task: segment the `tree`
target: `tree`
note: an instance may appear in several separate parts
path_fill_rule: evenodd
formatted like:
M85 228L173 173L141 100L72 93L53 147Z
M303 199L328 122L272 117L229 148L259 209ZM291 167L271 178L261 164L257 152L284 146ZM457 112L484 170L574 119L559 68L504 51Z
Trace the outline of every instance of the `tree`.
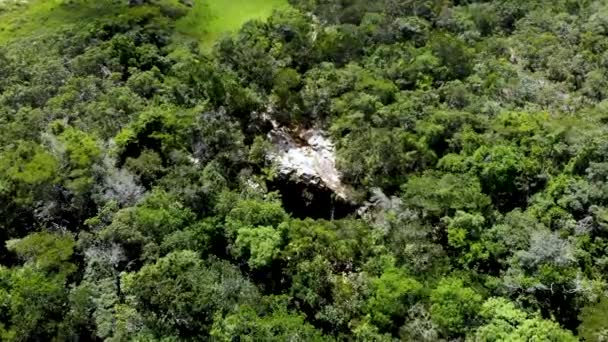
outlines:
M338 167L344 172L344 180L357 184L387 188L396 186L404 182L406 174L424 168L432 163L435 157L424 144L420 143L411 133L398 129L377 128L365 129L358 128L349 133L343 138L338 146ZM402 175L394 178L393 175Z
M410 206L420 210L423 216L433 220L452 215L458 210L477 212L483 213L488 208L490 201L488 197L482 193L482 189L479 181L476 177L469 174L460 175L451 173L443 174L435 172L428 172L421 176L416 176L412 177L402 186L404 202Z
M456 278L445 278L440 280L436 288L432 290L430 295L431 309L430 307L431 318L442 330L446 337L455 336L461 336L472 329L477 323L479 310L482 304L482 297L472 289L465 286L463 280Z
M372 318L372 322L382 329L382 331L394 332L401 324L404 320L409 308L420 298L422 291L422 285L418 282L410 277L403 270L392 267L386 270L380 277L371 279L371 295L367 305L367 310Z
M232 236L237 233L239 229L260 226L272 227L276 228L283 222L287 220L288 216L282 207L280 202L276 201L263 201L255 199L244 199L231 204L233 206L226 217L227 236Z
M194 118L193 112L183 111L171 106L168 106L164 108L152 109L141 114L136 121L132 122L128 127L125 127L115 136L116 148L114 152L118 157L121 166L129 157L134 158L139 157L142 152L146 150L156 151L161 157L164 162L168 162L170 153L174 151L186 148L186 137L187 131L185 128L193 124Z
M453 36L447 35L441 35L439 34L432 37L430 41L430 47L432 52L440 60L440 69L435 72L437 80L446 81L453 79L462 79L466 77L470 74L472 67L470 61L472 60L471 51L461 40Z
M578 332L580 337L587 341L595 342L604 341L608 338L608 324L605 319L608 308L608 301L605 297L601 297L599 302L591 304L583 308L583 309L579 317L581 323L578 328Z
M513 294L522 302L529 302L537 308L542 310L544 314L555 314L561 324L576 324L576 316L580 307L586 300L586 296L593 294L586 291L589 280L578 272L575 266L577 260L572 243L559 237L556 233L545 230L531 233L530 245L527 249L516 252L510 261L510 267L503 275L503 285L507 293Z
M498 219L493 226L483 231L481 238L481 243L490 255L489 259L493 264L493 273L508 268L510 259L518 250L525 250L529 246L531 235L534 231L539 231L546 230L546 227L529 213L517 209L506 214L505 216Z
M42 189L51 185L57 181L57 175L59 167L58 161L46 150L41 146L33 142L23 141L17 141L11 150L1 151L0 157L0 194L7 196L11 196L11 200L20 205L30 205L34 201L34 197L41 199L46 192Z
M237 238L235 242L236 251L237 255L249 255L248 265L252 268L260 268L268 265L276 258L277 258L280 251L281 235L279 231L271 227L260 226L253 228L242 228L237 231Z
M481 147L473 154L472 159L474 170L479 176L484 192L491 194L493 199L499 207L505 207L507 208L519 205L525 201L539 184L541 176L540 166L539 161L525 156L520 149L514 146L506 145L496 145L491 147L485 146ZM520 202L510 203L513 196L521 198Z
M515 307L514 304L502 298L490 298L482 306L480 313L486 322L473 333L467 336L467 340L478 342L505 341L579 341L568 331L563 329L556 323L550 320L544 320L537 315L531 315Z
M204 262L192 250L171 253L160 259L154 264L144 266L140 271L124 275L122 281L124 292L131 299L129 304L141 315L148 329L162 336L182 336L186 338L202 338L209 334L215 315L229 314L238 305L255 304L259 296L256 287L245 279L233 266L221 261Z
M461 265L472 267L478 267L487 262L490 256L484 245L480 241L481 237L484 232L484 227L485 221L484 217L478 214L469 214L458 210L454 218L446 218L448 243L450 247L457 251L458 261Z
M73 263L69 262L74 251L75 243L73 237L69 235L62 236L57 234L43 232L41 233L33 233L21 239L14 239L6 242L7 249L17 254L19 258L25 261L25 264L37 269L60 275L66 277L76 270Z
M102 152L99 141L95 137L85 133L72 127L66 126L59 122L53 122L50 126L51 135L48 136L49 144L51 145L56 158L61 162L63 168L62 173L66 174L64 182L66 188L73 192L76 195L82 195L91 191L94 181L93 176L93 165L100 161Z
M136 206L120 210L114 215L110 224L98 232L100 240L110 243L114 243L124 246L130 260L147 259L156 259L158 255L158 246L162 243L164 238L175 232L183 229L194 223L195 216L189 208L185 208L176 198L161 190L149 192Z
M0 269L0 300L3 304L0 313L4 318L3 323L0 327L0 335L4 341L20 341L29 339L38 340L46 340L68 338L73 332L63 319L67 312L66 304L68 293L67 283L69 278L78 268L71 262L74 246L74 239L68 235L62 236L50 233L36 233L19 240L11 240L7 242L7 248L15 253L25 262L23 266L9 269L3 266Z
M588 0L288 0L292 6L272 13L265 9L282 1L248 1L251 11L233 1L198 2L183 21L190 0L40 1L0 0L0 240L8 243L0 247L0 341L150 341L167 342L208 340L473 341L571 341L577 326L580 339L605 340L608 253L608 93L608 2ZM268 154L274 154L273 132L292 134L299 151L320 152L341 171L338 181L353 190L341 207L347 219L322 220L320 212L298 210L296 198L310 199L310 188L329 193L317 179L296 174L290 179L277 179ZM203 29L227 27L245 15L256 18L222 38ZM304 138L312 131L326 132L333 146ZM243 11L231 19L223 8ZM295 220L286 210L305 216Z
M272 298L268 299L263 300L272 302L263 310L258 310L251 306L241 305L235 312L224 317L216 317L211 332L211 337L219 341L232 341L236 339L244 341L327 341L331 338L322 336L320 332L306 322L303 316L295 313L289 312L281 300Z

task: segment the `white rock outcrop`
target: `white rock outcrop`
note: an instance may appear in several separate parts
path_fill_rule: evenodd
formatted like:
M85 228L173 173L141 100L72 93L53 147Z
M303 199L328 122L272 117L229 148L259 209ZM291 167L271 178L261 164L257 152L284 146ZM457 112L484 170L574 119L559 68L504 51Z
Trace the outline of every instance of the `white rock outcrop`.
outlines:
M277 167L280 176L309 185L330 190L345 201L349 201L349 189L341 182L341 175L336 166L335 146L323 131L314 129L293 131L283 127L274 126L276 127L267 134L269 138L276 148L268 157Z

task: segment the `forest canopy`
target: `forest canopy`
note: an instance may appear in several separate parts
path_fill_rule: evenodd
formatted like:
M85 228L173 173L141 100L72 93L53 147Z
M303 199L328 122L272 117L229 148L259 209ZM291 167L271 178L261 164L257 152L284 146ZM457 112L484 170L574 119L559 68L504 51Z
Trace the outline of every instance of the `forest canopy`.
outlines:
M601 0L375 0L325 0L255 1L255 11L224 3L168 0L134 1L32 0L28 3L0 1L0 341L552 341L607 341L608 333L608 3ZM278 138L311 151L330 141L340 186L321 187L319 179L304 179L298 171L286 177L277 162ZM321 132L315 146L305 132ZM205 32L206 19L215 23ZM217 32L235 28L231 35Z

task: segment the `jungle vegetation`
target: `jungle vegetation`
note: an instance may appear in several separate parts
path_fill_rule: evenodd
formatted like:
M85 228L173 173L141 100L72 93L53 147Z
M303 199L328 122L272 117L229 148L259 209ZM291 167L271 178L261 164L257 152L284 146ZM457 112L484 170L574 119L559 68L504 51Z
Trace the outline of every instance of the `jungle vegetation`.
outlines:
M252 1L248 11L232 2L155 0L132 4L117 0L35 0L25 3L0 0L0 341L607 341L608 333L608 2L601 0L328 0ZM274 148L268 138L268 116L282 126L323 129L334 142L343 182L353 188L353 201L368 209L336 217L302 215L277 192L276 168L265 156Z

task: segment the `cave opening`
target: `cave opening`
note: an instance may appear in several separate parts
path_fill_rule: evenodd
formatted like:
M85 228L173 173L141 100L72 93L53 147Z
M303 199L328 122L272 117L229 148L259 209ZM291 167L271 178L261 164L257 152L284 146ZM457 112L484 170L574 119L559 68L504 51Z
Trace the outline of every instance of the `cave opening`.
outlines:
M328 189L290 180L279 179L268 184L269 191L278 191L281 196L284 209L294 217L301 219L307 218L332 220L345 218L355 213L359 206L336 196L332 191Z

